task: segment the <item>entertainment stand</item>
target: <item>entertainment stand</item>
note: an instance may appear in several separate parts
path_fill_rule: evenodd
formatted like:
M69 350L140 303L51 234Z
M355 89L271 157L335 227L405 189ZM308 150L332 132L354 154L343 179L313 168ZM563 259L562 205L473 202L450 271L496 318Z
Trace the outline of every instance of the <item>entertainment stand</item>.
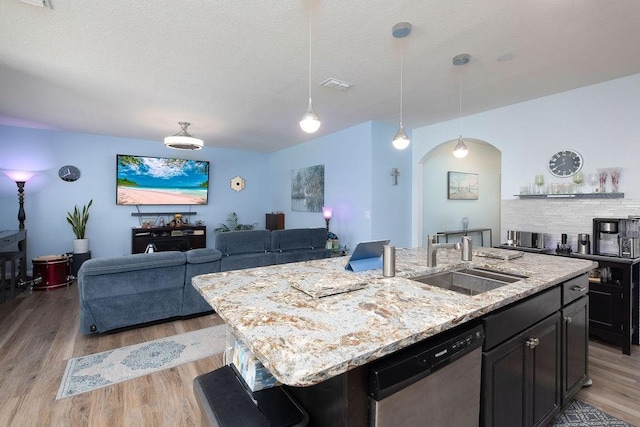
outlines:
M193 226L188 225L179 227L132 228L132 253L144 253L149 243L153 243L157 251L169 251L171 250L184 251L191 249L206 248L206 226Z

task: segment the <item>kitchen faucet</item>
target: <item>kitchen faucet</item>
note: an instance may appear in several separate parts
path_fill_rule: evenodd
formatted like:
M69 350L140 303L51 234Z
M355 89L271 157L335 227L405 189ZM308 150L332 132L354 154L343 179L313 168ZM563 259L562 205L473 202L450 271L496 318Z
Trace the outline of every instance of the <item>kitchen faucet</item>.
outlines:
M436 253L439 248L453 248L457 250L463 249L461 257L463 261L471 261L472 257L472 239L467 236L462 236L462 243L437 243L438 234L433 235L428 235L427 248L428 255L427 262L427 267L436 267L437 264L436 259Z

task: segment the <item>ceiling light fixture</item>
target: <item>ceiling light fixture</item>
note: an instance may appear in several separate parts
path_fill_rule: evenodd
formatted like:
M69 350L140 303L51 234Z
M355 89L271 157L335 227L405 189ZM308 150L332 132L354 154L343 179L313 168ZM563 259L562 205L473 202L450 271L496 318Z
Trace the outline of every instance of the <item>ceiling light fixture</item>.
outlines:
M203 148L203 141L200 139L194 137L186 130L190 124L189 122L180 122L178 123L181 127L181 131L174 135L165 137L164 139L164 143L166 147L174 149L189 150L199 150Z
M312 133L316 132L319 128L321 124L319 118L314 109L312 104L311 91L311 0L309 0L309 58L308 81L308 106L307 110L300 120L300 126L303 131L307 133Z
M462 106L462 79L460 75L459 82L459 123L460 131L458 141L453 151L453 153L456 158L462 158L466 157L468 153L468 149L465 144L461 135ZM470 60L470 54L461 54L453 57L453 65L458 66L466 65Z
M402 39L411 34L411 24L407 22L402 22L395 25L392 29L392 37L401 39L401 43L400 80L400 118L399 127L393 138L392 143L395 148L400 150L405 149L409 146L410 140L403 128L403 124L402 120L403 114L403 43Z

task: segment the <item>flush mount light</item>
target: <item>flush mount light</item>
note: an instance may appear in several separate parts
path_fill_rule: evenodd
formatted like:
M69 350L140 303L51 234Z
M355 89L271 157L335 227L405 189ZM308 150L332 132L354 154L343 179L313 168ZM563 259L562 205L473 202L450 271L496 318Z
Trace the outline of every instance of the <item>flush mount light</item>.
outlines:
M199 150L203 148L203 141L200 139L194 137L186 130L190 124L189 122L178 122L181 127L181 131L174 135L165 137L164 139L164 143L166 147L174 149L191 150Z

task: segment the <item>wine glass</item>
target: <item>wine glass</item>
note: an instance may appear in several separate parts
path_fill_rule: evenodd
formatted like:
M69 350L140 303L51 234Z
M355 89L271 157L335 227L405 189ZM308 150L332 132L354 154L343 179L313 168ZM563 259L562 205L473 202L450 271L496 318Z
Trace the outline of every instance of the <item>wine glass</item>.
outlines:
M598 192L597 191L597 187L599 180L599 176L595 173L590 173L588 174L587 175L587 182L592 188L592 193Z
M542 175L535 175L535 179L534 181L536 186L538 187L537 194L541 194L543 193L542 188L543 184L544 186L544 176Z
M573 175L572 180L573 182L576 186L575 192L577 193L581 193L581 189L580 188L584 182L584 176L583 172L579 171Z

